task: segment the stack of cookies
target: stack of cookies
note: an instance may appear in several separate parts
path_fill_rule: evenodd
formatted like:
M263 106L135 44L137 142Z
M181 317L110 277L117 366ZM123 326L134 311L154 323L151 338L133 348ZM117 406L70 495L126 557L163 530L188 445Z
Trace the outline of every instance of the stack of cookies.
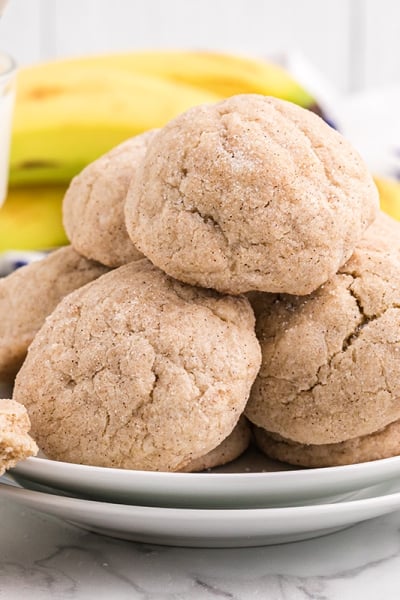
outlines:
M71 245L0 281L0 375L15 380L14 399L27 407L36 441L49 458L71 462L147 470L178 471L200 470L235 459L249 445L251 422L256 444L269 456L301 466L324 466L370 460L400 453L397 421L400 417L400 225L378 211L378 194L365 164L348 142L316 115L291 103L259 95L243 95L189 110L162 128L127 141L89 166L73 180L64 200L64 223Z

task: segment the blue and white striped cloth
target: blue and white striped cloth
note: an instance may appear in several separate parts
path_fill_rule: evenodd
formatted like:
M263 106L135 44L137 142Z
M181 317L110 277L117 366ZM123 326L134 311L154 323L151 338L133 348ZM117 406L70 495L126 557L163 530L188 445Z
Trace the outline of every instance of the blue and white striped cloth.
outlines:
M13 271L20 267L31 263L32 262L39 260L47 254L43 252L31 251L8 251L0 255L0 277L5 276L9 274Z

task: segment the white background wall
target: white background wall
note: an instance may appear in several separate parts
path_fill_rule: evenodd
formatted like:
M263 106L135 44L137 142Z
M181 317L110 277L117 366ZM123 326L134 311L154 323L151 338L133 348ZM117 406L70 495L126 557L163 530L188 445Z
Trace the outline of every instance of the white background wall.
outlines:
M299 50L341 91L351 91L388 83L400 83L400 0L11 0L0 24L0 48L14 55L21 64L34 62L46 58L99 51L131 49L149 47L180 47L233 50L250 53L265 54L294 49Z

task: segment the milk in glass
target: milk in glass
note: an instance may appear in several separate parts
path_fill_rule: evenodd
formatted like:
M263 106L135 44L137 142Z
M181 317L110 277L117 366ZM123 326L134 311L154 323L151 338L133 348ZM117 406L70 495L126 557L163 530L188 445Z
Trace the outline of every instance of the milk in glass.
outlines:
M15 92L14 88L15 76L15 66L11 58L5 55L0 53L0 207L4 200L6 195L8 178L10 141L11 135L12 116Z

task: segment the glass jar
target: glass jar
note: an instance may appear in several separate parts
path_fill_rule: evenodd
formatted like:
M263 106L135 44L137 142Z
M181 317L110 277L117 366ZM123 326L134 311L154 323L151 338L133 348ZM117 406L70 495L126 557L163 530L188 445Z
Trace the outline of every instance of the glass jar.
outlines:
M9 165L9 157L11 133L13 108L15 96L15 85L16 65L13 59L9 56L0 52L0 206L4 201L6 196L7 188Z

